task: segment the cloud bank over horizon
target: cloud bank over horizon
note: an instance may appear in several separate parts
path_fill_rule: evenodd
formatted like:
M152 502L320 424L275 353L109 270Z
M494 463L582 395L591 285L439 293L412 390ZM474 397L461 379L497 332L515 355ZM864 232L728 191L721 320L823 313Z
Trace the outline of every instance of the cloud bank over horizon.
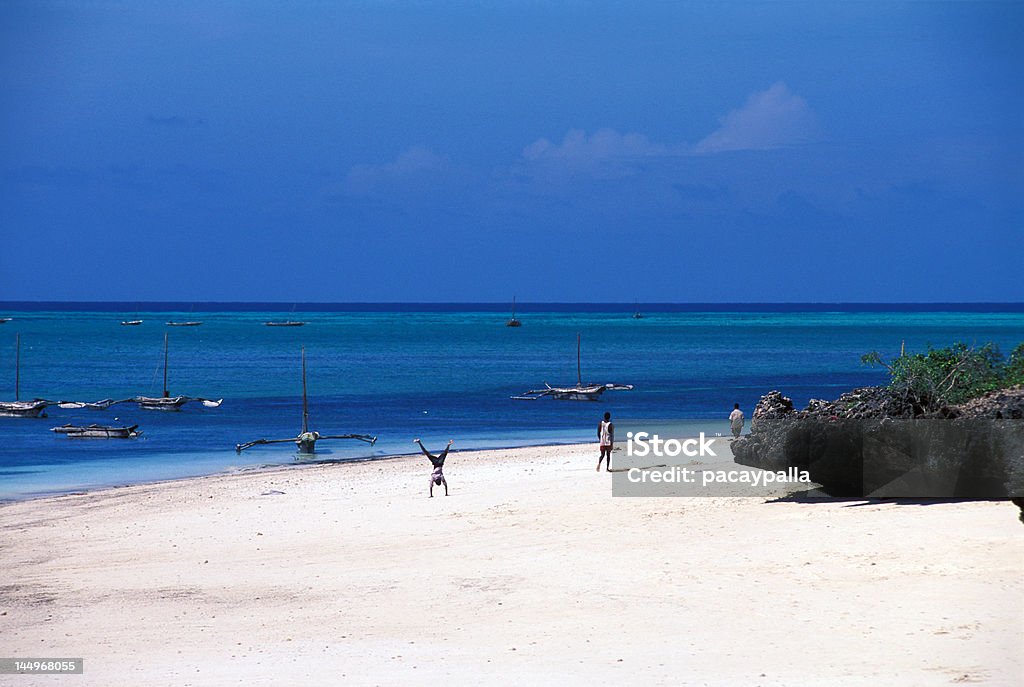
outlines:
M821 127L805 99L791 92L783 81L778 81L766 89L751 93L744 105L719 118L722 126L695 144L654 142L640 132L621 132L609 127L600 128L590 134L579 128L569 129L560 142L554 143L544 136L523 147L518 160L510 163L514 175L541 175L552 179L581 175L604 179L617 179L637 174L646 158L671 158L739 151L770 151L821 140ZM358 193L378 183L396 181L420 171L443 172L451 167L449 158L440 156L424 146L415 146L401 153L395 161L373 165L363 164L353 166L348 173L348 183L351 190Z

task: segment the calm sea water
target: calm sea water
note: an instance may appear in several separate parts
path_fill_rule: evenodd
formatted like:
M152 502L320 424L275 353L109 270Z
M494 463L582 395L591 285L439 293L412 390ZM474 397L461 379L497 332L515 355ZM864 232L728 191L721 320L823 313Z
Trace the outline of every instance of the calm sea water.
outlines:
M181 312L126 309L82 311L55 305L45 311L8 309L12 321L0 326L0 400L14 399L15 333L21 334L21 398L90 400L161 394L164 332L170 333L169 392L225 400L216 410L189 403L181 412L167 413L120 405L105 411L49 409L46 419L0 419L0 498L21 498L43 493L195 475L261 464L293 463L297 458L292 444L256 448L236 456L234 444L254 439L294 437L301 427L301 346L307 353L311 427L325 434L357 432L379 435L377 446L338 441L319 444L318 458L340 460L409 453L414 436L438 447L451 436L463 449L591 440L599 414L609 411L621 422L679 423L706 431L725 431L724 418L736 401L749 413L761 394L777 388L801 404L813 397L834 397L851 387L884 382L883 373L860 365L859 356L871 350L897 356L903 340L910 352L960 341L971 343L995 342L1007 352L1024 339L1024 311L1011 305L1002 312L925 312L903 305L899 311L817 312L772 312L756 305L745 312L694 312L664 307L633 320L630 308L558 306L541 313L527 306L520 313L522 328L505 328L507 313L452 306L427 312L406 306L279 313L198 308ZM576 382L576 334L581 334L584 381L634 383L634 392L608 392L599 403L512 400L508 397L531 388ZM47 430L65 423L139 424L144 434L136 440L71 440ZM263 327L267 319L306 320L302 328ZM201 319L199 328L166 327L166 320ZM120 326L121 319L144 319L141 327Z

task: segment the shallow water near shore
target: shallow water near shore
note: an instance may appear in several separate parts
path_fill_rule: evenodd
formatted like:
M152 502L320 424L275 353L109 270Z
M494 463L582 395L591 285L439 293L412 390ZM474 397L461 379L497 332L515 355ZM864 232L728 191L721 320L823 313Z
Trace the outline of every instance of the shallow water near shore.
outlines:
M206 474L256 465L296 462L293 444L258 447L236 455L234 444L255 439L295 437L302 425L300 347L307 352L310 427L324 434L363 433L379 436L376 446L350 441L320 442L316 459L345 460L411 453L413 437L436 449L452 437L460 450L591 441L601 414L608 410L620 424L672 436L728 432L725 417L736 401L749 415L761 394L777 388L803 406L811 397L832 398L853 387L884 382L884 372L861 365L859 356L871 350L897 356L903 340L909 352L956 342L996 342L1005 352L1024 339L1024 312L651 312L636 320L627 312L521 311L522 328L505 328L507 313L450 311L270 312L183 312L19 311L0 331L0 399L14 399L14 334L21 333L20 397L91 401L162 393L164 332L170 336L168 382L170 393L225 399L220 409L189 404L179 412L144 411L128 403L104 411L48 409L49 418L34 419L0 418L0 499L25 498L40 494ZM576 383L576 333L581 335L583 381L633 383L633 392L607 392L600 402L514 401L509 397L535 387ZM143 435L133 440L73 440L48 431L54 425L92 422L111 425L139 424ZM266 320L305 320L305 327L263 327ZM199 327L166 327L170 320L201 320ZM125 319L143 319L142 326L120 326Z

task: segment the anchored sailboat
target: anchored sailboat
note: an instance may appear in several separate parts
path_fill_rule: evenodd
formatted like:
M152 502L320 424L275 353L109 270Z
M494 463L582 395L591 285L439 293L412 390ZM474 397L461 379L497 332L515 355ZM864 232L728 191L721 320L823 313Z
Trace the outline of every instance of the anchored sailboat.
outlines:
M263 322L267 326L284 327L295 327L304 325L305 321L294 320L289 317L289 319L281 321L275 320ZM293 315L295 310L295 306L294 304L291 313Z
M511 318L506 323L506 327L521 327L521 322L516 317L516 300L513 296L512 307L512 314Z
M121 325L126 326L137 326L142 324L143 320L138 317L138 309L139 303L137 306L134 319L127 320L121 321Z
M178 410L186 403L190 401L199 401L206 407L219 407L224 399L215 400L179 395L172 398L169 394L167 382L168 378L168 354L169 336L165 332L164 343L163 388L162 397L157 398L142 396L138 396L127 400L138 404L140 408L152 410Z
M189 320L173 320L165 322L167 326L176 326L189 327L202 325L204 323L201 321ZM191 316L194 311L194 304L190 310L189 315Z
M15 401L11 402L0 402L0 416L7 417L39 417L48 405L52 405L52 402L40 399L36 399L32 401L20 401L20 332L16 336L16 360Z
M546 383L544 389L530 390L517 396L511 396L512 400L534 400L547 396L559 400L578 400L597 401L604 392L612 390L632 390L634 385L611 383L599 384L582 382L581 367L581 336L577 334L577 366L578 378L576 386L566 387L553 387Z
M260 439L236 445L236 452L240 453L244 450L259 445L294 442L301 454L314 454L317 440L338 439L349 439L362 441L371 445L375 444L378 437L364 434L322 435L318 432L309 430L307 386L306 379L306 360L304 346L301 350L303 395L302 428L298 436L284 439Z
M104 410L114 405L125 403L137 403L141 409L156 410L178 410L185 404L191 401L201 402L204 407L213 408L219 407L223 403L223 399L211 399L181 395L171 397L168 390L168 360L169 336L165 332L164 341L163 382L162 397L137 396L120 400L104 399L96 402L64 401L52 403L64 409L81 409Z
M640 311L638 305L638 301L635 301L635 307L634 312L632 316L633 319L641 319L645 317Z

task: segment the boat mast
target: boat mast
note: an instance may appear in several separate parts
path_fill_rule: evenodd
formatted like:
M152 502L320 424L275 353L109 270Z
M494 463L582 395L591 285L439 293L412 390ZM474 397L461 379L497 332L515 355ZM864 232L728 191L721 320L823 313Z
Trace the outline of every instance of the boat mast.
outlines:
M304 346L301 350L302 360L302 373L303 395L302 433L304 434L308 432L308 406L307 393L306 370L306 360Z
M15 401L20 400L20 333L16 333L16 388Z
M513 321L515 318L515 314L516 298L514 295L513 299L512 308L512 317Z
M165 332L164 343L164 360L163 383L163 397L168 399L169 395L167 384L168 364L168 333Z
M582 386L581 370L580 353L580 335L578 332L577 339L577 360L578 382L578 386Z

